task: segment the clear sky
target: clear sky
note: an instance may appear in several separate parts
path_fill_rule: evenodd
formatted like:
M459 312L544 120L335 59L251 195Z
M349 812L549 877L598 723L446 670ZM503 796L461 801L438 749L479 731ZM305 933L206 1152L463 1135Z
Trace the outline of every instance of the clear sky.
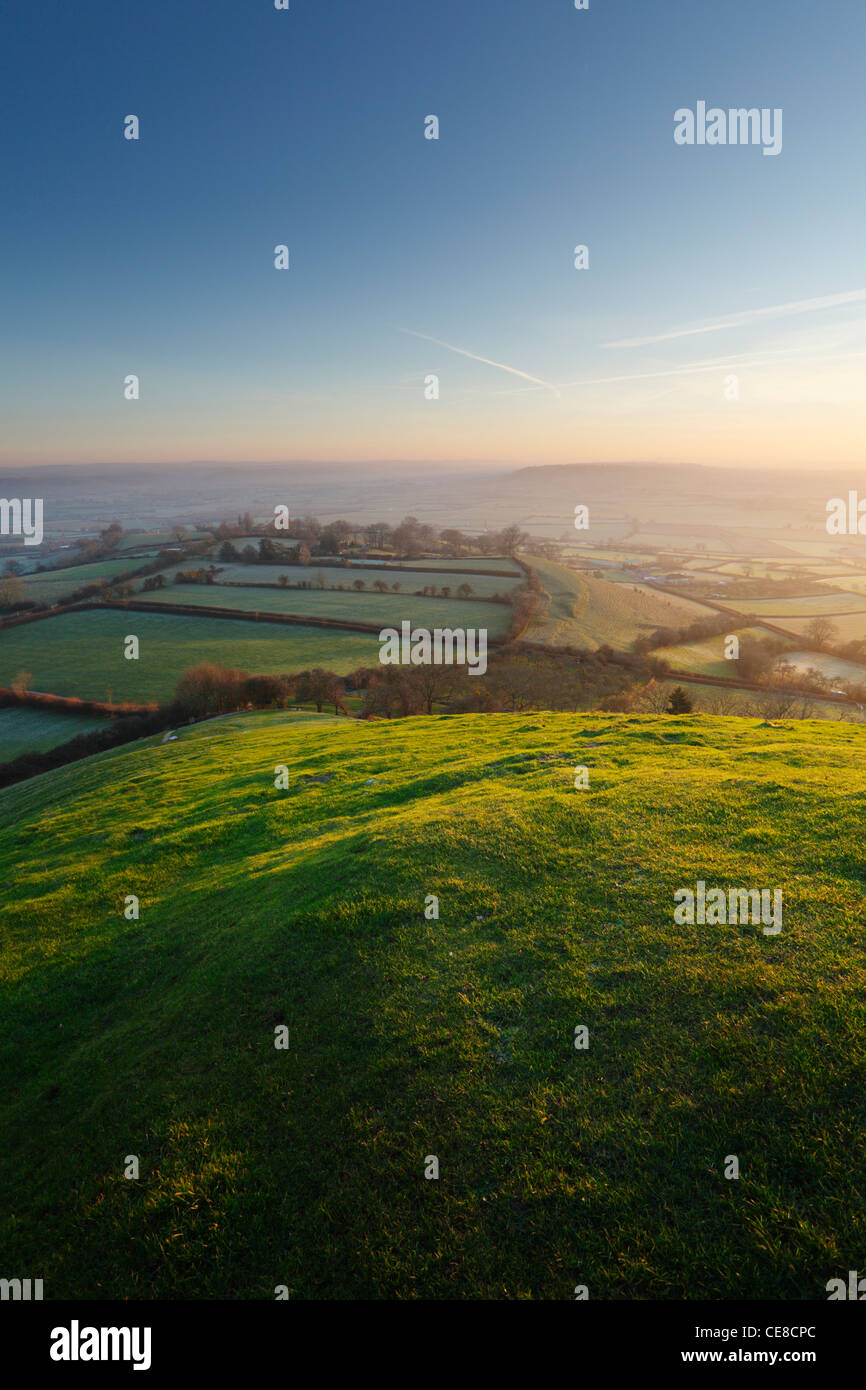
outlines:
M285 12L262 0L7 0L0 23L2 341L0 345L1 464L191 460L454 460L528 463L633 459L789 466L856 464L863 460L866 350L866 6L856 0L595 0L585 12L565 0L298 0ZM675 145L674 112L697 105L783 109L783 147L775 158L754 146ZM141 400L124 400L124 377L140 376ZM140 117L140 140L122 138L126 115ZM289 245L290 270L274 269L274 246ZM424 400L424 377L439 375L440 399ZM440 118L440 140L424 139L425 116ZM574 269L575 245L589 246L589 269Z

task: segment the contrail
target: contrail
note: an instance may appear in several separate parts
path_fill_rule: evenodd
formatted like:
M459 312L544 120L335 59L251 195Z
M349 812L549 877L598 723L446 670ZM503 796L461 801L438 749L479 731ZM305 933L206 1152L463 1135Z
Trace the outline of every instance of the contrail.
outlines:
M671 330L657 335L618 340L602 344L606 348L634 348L744 325L765 318L788 316L837 307L866 300L866 290L861 289L807 300L795 301L775 306L738 312L701 326Z
M559 399L560 394L559 389L554 385L520 370L507 365L479 355L430 336L413 330L400 329L399 331L433 343L465 357L499 369L528 381L549 390Z

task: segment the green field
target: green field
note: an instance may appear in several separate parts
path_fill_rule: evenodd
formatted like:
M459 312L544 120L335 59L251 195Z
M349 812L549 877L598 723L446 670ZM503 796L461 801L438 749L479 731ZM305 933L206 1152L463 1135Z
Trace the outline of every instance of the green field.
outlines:
M122 550L131 549L138 549L144 546L177 546L179 542L172 531L153 531L139 534L123 534L118 543L118 548ZM212 533L193 530L188 530L180 543L203 539Z
M712 676L732 680L737 679L737 661L724 658L726 635L735 635L741 638L753 638L760 641L777 636L760 627L736 627L733 623L729 634L723 634L700 641L655 649L653 655L668 662L673 669L692 674ZM791 648L796 645L792 637Z
M400 627L403 619L428 628L439 626L487 629L491 638L504 635L512 618L509 606L468 600L434 598L404 594L382 594L369 590L363 593L288 589L188 584L168 586L164 589L141 597L162 603L190 604L203 607L225 607L244 611L311 616Z
M25 707L0 708L0 763L9 761L26 752L45 752L72 739L81 733L89 733L105 726L106 721L97 717L44 710Z
M679 628L712 612L706 606L685 598L655 591L641 584L629 584L594 578L538 557L528 558L551 602L533 623L526 635L529 640L560 646L572 646L593 650L606 643L618 651L626 649L635 637L661 626Z
M144 563L143 559L127 558L123 560L107 560L25 576L21 580L27 599L50 603L57 602L83 587L103 579L111 579L124 572L133 571Z
M169 699L183 670L207 660L257 673L289 673L319 665L342 674L362 665L377 665L379 648L375 634L297 626L248 623L239 620L105 610L71 613L0 632L0 685L8 686L21 669L31 672L30 689L103 701L110 690L113 699L144 703ZM138 661L123 658L123 638L128 634L139 636L140 654Z
M586 715L448 717L377 723L238 715L109 752L7 790L0 806L2 1136L0 1151L0 1238L6 1270L39 1272L47 1298L272 1298L279 1283L296 1299L570 1299L578 1282L596 1299L826 1299L826 1280L861 1266L866 1239L862 1154L866 971L861 840L866 797L866 734L852 725ZM784 930L674 924L673 893L701 879L711 885L783 888ZM573 790L574 765L590 767L590 791ZM273 768L289 766L289 791L275 791ZM140 897L140 920L123 917L126 895ZM139 1180L123 1179L126 1155L139 1157ZM426 1156L439 1158L439 1181L424 1181ZM589 1028L589 1050L574 1049L576 1026ZM423 916L429 893L439 897L439 920ZM288 1027L289 1050L275 1050L275 1027ZM739 1181L723 1175L730 1154L740 1161Z
M431 584L438 590L448 586L452 596L463 582L469 584L475 595L482 597L508 593L526 577L522 574L503 574L499 576L478 576L457 572L452 575L420 571L414 572L364 566L339 567L313 566L275 566L230 564L222 566L216 582L221 585L277 585L281 576L286 576L291 584L306 582L316 586L320 576L329 589L341 585L351 591L356 581L362 580L366 590L375 594L374 584L380 580L391 589L397 584L400 593L410 594ZM193 560L168 567L163 572L169 581L178 571L197 567Z
M523 578L523 572L517 561L509 557L489 557L477 555L460 558L430 557L419 560L403 560L399 563L414 569L425 569L432 565L435 569L460 570L467 568L495 573L511 574ZM474 580L472 575L466 577L470 583ZM448 582L445 576L441 576L443 582Z

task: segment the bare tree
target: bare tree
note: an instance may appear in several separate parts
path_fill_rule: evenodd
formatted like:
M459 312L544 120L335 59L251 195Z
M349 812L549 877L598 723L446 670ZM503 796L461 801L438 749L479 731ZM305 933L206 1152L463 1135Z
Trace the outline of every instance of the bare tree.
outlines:
M838 634L838 629L835 623L823 616L816 616L806 626L803 635L808 643L822 650L835 641Z

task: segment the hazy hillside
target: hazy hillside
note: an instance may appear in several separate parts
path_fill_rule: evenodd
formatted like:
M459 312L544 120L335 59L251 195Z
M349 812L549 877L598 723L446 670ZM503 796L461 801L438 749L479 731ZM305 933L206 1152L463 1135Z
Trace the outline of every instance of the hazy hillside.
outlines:
M527 560L538 573L545 602L526 635L529 640L555 645L594 650L605 644L618 651L627 649L635 637L662 626L681 627L709 614L706 606L680 596L656 592L640 584L618 583L577 572L554 562L531 556Z
M0 813L4 930L0 1049L6 1142L0 1161L3 1267L40 1275L48 1297L270 1297L284 1283L294 1297L570 1297L578 1281L596 1298L823 1298L827 1278L863 1264L864 986L862 825L866 800L864 733L845 724L764 725L733 719L561 715L444 717L372 724L280 714L231 717L90 759L7 790ZM674 924L673 893L700 880L720 885L783 888L784 930ZM590 768L590 790L574 790L574 766ZM424 919L426 895L439 896L439 920ZM439 1157L439 1181L424 1180L426 1156ZM289 790L274 789L276 765L288 765ZM589 1027L589 1050L574 1049L576 1026ZM740 1180L723 1176L729 1154L740 1158ZM140 1159L139 1180L123 1178L128 1155ZM140 920L123 916L130 894L140 898ZM289 1050L273 1046L278 1026L289 1027Z

